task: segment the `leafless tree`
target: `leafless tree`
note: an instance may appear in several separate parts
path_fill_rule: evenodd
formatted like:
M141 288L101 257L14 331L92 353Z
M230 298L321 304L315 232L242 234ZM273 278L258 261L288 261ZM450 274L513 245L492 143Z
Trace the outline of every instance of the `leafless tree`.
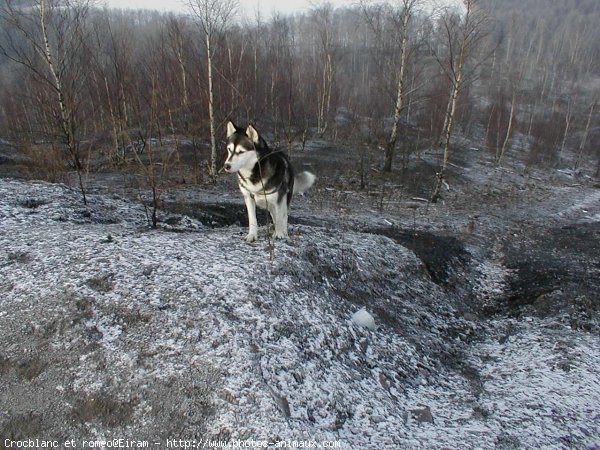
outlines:
M216 132L214 81L213 66L214 62L215 48L217 44L217 39L229 25L229 18L233 15L237 8L237 0L186 0L186 4L200 29L203 36L203 42L206 52L207 71L208 83L208 106L210 131L211 149L209 172L210 177L214 179L217 174L217 155Z
M85 79L85 60L86 20L92 4L92 0L35 0L30 7L18 6L16 1L8 0L0 9L0 21L5 34L0 49L0 53L26 69L32 76L52 93L54 100L51 104L50 114L46 116L57 130L58 135L76 172L83 203L87 205L87 200L83 177L84 166L81 160L79 132L79 109L83 101L81 95L82 83ZM37 106L43 109L50 105L42 103Z
M174 16L169 16L167 24L168 45L176 59L179 72L181 87L181 107L184 119L184 132L189 132L189 127L190 97L189 93L188 70L186 67L186 42L191 38L187 32L185 22L179 18Z
M596 107L597 107L598 99L595 98L591 103L587 117L586 124L584 129L583 134L579 147L575 164L575 168L579 168L581 164L583 159L583 155L585 150L589 134L590 128Z
M558 161L559 165L561 164L563 155L565 151L567 142L568 135L571 128L573 116L573 104L578 100L575 98L571 98L570 95L567 99L566 109L565 116L565 120L563 136L558 154Z
M440 31L446 38L444 43L446 47L445 55L441 55L431 44L430 47L435 56L438 63L451 84L451 89L443 127L441 141L443 148L443 154L442 161L437 173L433 190L430 201L434 204L439 199L444 182L450 154L450 143L452 136L459 97L465 87L465 83L469 80L465 71L468 58L472 56L485 35L489 32L489 19L487 14L479 8L480 0L463 0L464 10L459 12L446 7L439 17Z
M318 88L317 115L317 128L320 135L324 134L328 127L329 123L329 116L331 112L331 105L332 93L335 79L336 59L337 56L334 38L335 34L335 26L333 22L334 9L331 3L323 3L313 9L312 14L317 26L317 33L319 44L320 62L320 78L317 84Z
M131 142L128 132L131 120L131 112L132 108L129 100L135 93L131 92L131 80L135 79L134 68L135 64L133 59L135 42L127 33L125 25L116 20L105 10L94 18L91 25L93 30L95 63L93 69L93 78L105 101L103 106L110 120L109 126L112 131L113 150L109 153L111 161L119 166L125 163L125 149Z
M397 67L397 80L395 100L393 114L392 128L385 147L383 170L385 172L391 172L393 159L400 129L400 120L407 92L406 85L406 79L409 50L409 27L411 20L420 0L397 0L393 6L394 9L389 12L393 19L397 31L399 56L399 61ZM384 39L384 34L378 25L369 7L369 3L365 0L361 1L361 8L364 15L371 28L375 33L380 41Z

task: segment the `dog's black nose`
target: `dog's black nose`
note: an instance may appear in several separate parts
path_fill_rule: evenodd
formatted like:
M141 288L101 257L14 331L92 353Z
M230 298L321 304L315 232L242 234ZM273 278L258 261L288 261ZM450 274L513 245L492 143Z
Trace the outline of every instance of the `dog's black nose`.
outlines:
M224 169L227 171L229 171L231 168L231 164L229 163L225 163L224 165Z

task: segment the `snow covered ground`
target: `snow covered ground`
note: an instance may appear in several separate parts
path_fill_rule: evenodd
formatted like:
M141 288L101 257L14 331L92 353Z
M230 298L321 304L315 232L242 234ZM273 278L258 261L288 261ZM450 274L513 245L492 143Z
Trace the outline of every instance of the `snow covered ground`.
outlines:
M222 439L339 441L342 448L448 448L453 449L600 448L600 340L597 329L583 330L557 317L494 315L484 318L464 311L461 291L435 282L422 258L394 239L375 232L347 231L333 227L293 225L290 238L271 249L265 237L255 245L245 244L241 226L208 228L188 217L177 217L170 229L147 230L143 206L118 196L90 195L88 207L83 206L77 193L64 186L2 179L0 187L0 437L15 439L144 439L164 446L167 439ZM509 288L512 270L496 259L469 262L462 272L474 297L482 302L498 302ZM352 322L352 315L363 307L374 316L376 329L361 327ZM586 218L594 216L586 202Z

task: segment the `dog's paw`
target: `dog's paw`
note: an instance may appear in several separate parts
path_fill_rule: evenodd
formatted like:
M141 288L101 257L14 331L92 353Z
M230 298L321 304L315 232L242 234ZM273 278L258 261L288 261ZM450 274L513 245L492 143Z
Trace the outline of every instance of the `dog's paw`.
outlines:
M286 232L277 232L273 233L273 238L276 239L285 239L288 237L288 233Z
M255 233L248 233L248 234L245 239L247 243L251 243L257 241L257 234Z

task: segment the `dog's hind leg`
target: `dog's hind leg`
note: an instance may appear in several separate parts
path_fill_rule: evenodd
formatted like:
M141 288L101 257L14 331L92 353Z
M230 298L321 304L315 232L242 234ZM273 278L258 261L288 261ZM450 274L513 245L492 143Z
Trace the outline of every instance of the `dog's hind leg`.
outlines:
M249 243L253 242L257 240L257 236L258 230L256 214L256 205L254 197L249 193L243 190L242 191L247 209L249 226L249 231L246 237L246 241Z

